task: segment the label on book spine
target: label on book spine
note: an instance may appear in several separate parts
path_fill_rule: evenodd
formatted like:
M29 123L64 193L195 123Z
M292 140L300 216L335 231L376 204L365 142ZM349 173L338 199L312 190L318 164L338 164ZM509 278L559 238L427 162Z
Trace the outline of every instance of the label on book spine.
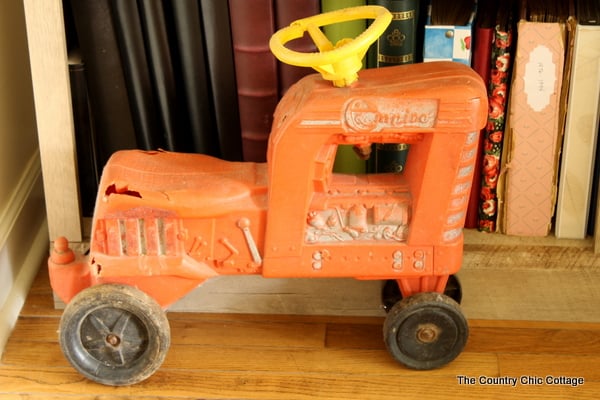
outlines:
M541 111L550 104L551 97L556 91L556 66L552 59L552 52L545 46L539 45L531 53L528 61L525 67L524 84L524 91L527 96L527 103L533 110L537 112Z

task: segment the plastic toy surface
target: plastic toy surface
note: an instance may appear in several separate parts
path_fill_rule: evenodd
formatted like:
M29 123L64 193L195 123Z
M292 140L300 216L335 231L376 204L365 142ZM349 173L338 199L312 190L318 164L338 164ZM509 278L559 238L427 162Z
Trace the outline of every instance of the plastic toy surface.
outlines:
M275 54L285 60L315 67L339 88L315 74L305 77L288 91L276 109L266 164L222 161L205 155L135 150L118 152L109 160L102 175L93 223L89 255L73 254L64 238L58 239L48 263L53 290L67 305L61 321L59 341L66 357L84 376L107 385L127 385L146 379L160 366L169 346L169 326L162 310L213 276L259 273L266 277L344 277L397 281L403 299L390 308L384 326L384 339L392 356L410 368L427 369L443 366L463 351L469 329L457 303L443 294L450 276L458 271L462 263L463 226L475 160L479 129L486 123L487 93L478 75L465 65L448 62L409 65L360 71L356 80L355 65L391 19L388 11L381 7L369 6L307 18L276 34L271 43ZM373 143L411 143L410 154L403 173L359 175L332 173L337 146L349 144L365 149ZM377 19L357 42L345 42L332 49L318 27L334 21L368 17ZM283 47L286 42L307 30L323 53L298 56ZM344 62L347 50L356 55Z

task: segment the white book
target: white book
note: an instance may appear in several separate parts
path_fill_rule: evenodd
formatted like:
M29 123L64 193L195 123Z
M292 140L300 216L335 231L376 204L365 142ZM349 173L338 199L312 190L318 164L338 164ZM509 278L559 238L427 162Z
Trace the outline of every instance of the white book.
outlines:
M588 218L591 198L590 198L597 141L600 95L600 25L585 25L578 23L576 27L573 55L573 63L562 153L562 160L558 190L555 229L555 235L559 238L567 238L580 239L586 236Z

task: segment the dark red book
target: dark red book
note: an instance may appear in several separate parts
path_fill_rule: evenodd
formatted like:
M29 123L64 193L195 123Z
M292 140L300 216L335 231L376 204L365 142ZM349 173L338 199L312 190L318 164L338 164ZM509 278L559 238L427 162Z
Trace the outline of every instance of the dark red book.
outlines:
M267 146L273 118L274 111L279 99L279 88L276 58L272 54L269 47L269 41L274 32L274 8L271 0L229 0L230 18L240 117L243 157L245 161L262 162L266 161Z
M276 26L277 30L290 25L290 23L296 20L315 15L320 13L320 0L275 0ZM306 75L315 72L312 68L294 66L278 61L279 85L279 93L281 97L290 86ZM302 38L290 41L286 46L291 49L299 52L306 53L317 52L317 48L307 33Z
M473 34L472 61L472 67L482 78L487 87L490 83L492 50L495 32L496 8L496 2L492 0L485 0L479 2L477 18ZM479 209L481 190L481 176L483 157L483 145L485 133L485 128L480 132L478 149L472 184L465 223L465 228L474 229L478 227L479 215Z

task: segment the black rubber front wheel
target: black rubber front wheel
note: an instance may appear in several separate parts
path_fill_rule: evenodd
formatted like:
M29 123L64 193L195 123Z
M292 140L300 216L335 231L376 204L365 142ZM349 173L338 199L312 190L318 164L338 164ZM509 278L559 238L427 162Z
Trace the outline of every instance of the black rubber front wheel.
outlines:
M72 299L65 309L60 322L59 333L60 346L67 360L84 376L96 382L107 385L118 386L134 384L151 376L162 365L170 344L170 328L165 313L153 298L132 286L108 284L94 286L84 290Z
M428 292L426 293L419 293L402 300L392 307L385 320L383 330L385 344L390 354L399 362L410 368L420 370L427 370L442 367L456 358L462 351L466 343L469 333L468 324L458 304L448 296L437 293Z

